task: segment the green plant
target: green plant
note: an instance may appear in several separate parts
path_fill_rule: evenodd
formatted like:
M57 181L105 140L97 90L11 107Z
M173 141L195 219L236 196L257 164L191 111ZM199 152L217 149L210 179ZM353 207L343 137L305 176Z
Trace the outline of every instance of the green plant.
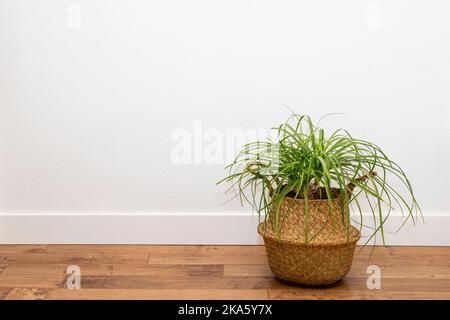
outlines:
M346 130L340 128L327 137L318 124L314 124L309 116L292 114L287 121L276 128L278 140L266 139L244 145L234 161L226 167L229 171L228 176L219 182L231 182L230 190L235 190L235 197L239 197L242 205L245 201L251 204L256 211L267 219L274 214L274 228L278 235L280 231L280 207L285 198L304 198L305 210L305 240L306 244L316 235L308 236L308 201L318 199L328 199L330 211L330 219L337 219L331 213L334 198L341 197L341 218L360 225L360 230L365 226L362 201L366 202L375 226L366 243L380 232L384 244L385 238L384 224L393 210L400 210L405 218L403 225L410 217L415 222L421 212L414 195L412 187L404 171L383 152L381 148L370 142L355 138ZM352 218L351 211L359 213L359 222ZM406 191L407 197L401 194ZM355 187L358 191L354 192Z

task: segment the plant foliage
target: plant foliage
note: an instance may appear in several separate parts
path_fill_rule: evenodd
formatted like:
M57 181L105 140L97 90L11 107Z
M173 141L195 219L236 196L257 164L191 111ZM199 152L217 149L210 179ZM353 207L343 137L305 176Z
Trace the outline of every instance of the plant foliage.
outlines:
M349 203L349 206L341 205L341 218L363 226L366 217L363 213L366 209L371 213L369 217L374 223L366 244L380 232L384 244L385 232L383 226L393 210L401 211L406 221L411 218L414 224L420 212L411 184L402 168L388 157L376 144L353 137L346 129L338 129L327 136L322 128L313 122L309 116L292 114L287 121L276 128L278 139L265 139L244 145L234 161L226 167L229 171L227 177L218 182L231 182L230 190L235 190L235 196L240 198L241 204L248 202L256 211L267 219L274 214L275 228L279 233L279 220L281 204L286 197L304 199L305 207L305 221L308 221L308 201L319 199L328 199L330 210L330 219L336 219L331 213L334 198L340 197L343 203ZM305 242L310 241L307 230ZM360 217L354 220L353 216ZM303 227L307 228L308 223Z

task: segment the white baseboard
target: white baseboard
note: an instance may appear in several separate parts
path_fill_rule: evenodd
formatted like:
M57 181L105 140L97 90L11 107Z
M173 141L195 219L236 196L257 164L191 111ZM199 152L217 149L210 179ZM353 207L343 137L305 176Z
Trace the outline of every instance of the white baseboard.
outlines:
M134 213L129 214L109 213L52 214L28 213L2 213L0 217L0 244L35 244L39 243L52 244L235 244L239 245L262 244L262 240L256 231L259 217L249 214L224 213L216 214L188 213L156 214ZM386 245L450 246L450 214L425 214L425 224L419 221L415 227L409 221L398 234L386 233ZM385 230L395 231L404 219L398 216L392 216L386 226ZM382 244L380 238L377 244ZM363 237L359 243L364 242Z

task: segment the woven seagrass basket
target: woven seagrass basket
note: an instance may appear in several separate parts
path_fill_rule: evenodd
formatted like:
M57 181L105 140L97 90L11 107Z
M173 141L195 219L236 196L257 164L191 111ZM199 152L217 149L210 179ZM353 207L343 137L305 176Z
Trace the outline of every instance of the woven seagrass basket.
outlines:
M275 276L285 281L308 285L324 285L331 284L340 280L347 274L351 267L356 244L360 237L361 232L342 219L340 198L333 199L331 213L336 219L331 218L328 200L308 200L308 224L307 228L308 240L306 242L305 215L305 204L303 199L284 198L279 213L280 232L276 233L274 228L275 222L272 215L264 222L259 225L258 231L263 237L270 267Z

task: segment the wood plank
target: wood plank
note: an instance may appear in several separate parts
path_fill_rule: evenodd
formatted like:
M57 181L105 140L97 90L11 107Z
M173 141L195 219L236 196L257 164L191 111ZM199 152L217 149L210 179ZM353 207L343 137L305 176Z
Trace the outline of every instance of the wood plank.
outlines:
M412 279L416 278L435 279L450 279L450 269L445 266L421 266L411 265L379 264L382 278L408 278ZM234 265L224 265L224 276L268 276L272 275L272 272L267 264L254 264L250 265L244 264L245 265L236 264ZM367 263L367 265L359 264L354 264L347 276L352 277L356 276L359 277L368 277L367 268L373 263Z
M51 253L76 254L82 252L86 253L103 254L140 254L149 255L152 249L152 245L85 245L69 244L67 245L48 245L46 252Z
M408 255L412 254L412 255L425 253L433 255L443 255L450 254L450 247L442 246L390 246L365 246L364 249L361 245L356 248L356 252L360 252L360 253L365 255L369 255L373 252L377 254L384 255L393 255L397 254Z
M413 259L424 258L447 257L446 262L450 264L450 247L390 247L386 247L378 246L374 248L372 247L357 247L355 251L355 257L362 260L366 259L370 261L371 260L376 258L383 259L389 259L397 257L408 257Z
M208 254L204 253L207 249L201 249L196 253L183 252L184 248L177 246L167 246L170 248L159 248L152 253L148 263L169 264L194 264L198 263L203 264L207 263L226 264L267 264L267 258L259 245L252 253L250 248L246 247L244 252L237 253L223 249L219 249L220 253L213 252ZM359 254L354 256L354 264L360 266L366 266L374 264L381 265L400 265L444 267L450 267L450 250L442 247L434 248L428 248L421 250L417 250L417 246L413 251L409 246L404 249L409 254L401 254L398 248L387 248L383 250L376 246L375 251L371 252L366 248Z
M225 254L266 254L265 247L261 245L216 245L212 246L206 245L155 245L151 247L151 254L181 254L185 255L192 254L212 254L216 255Z
M432 279L450 279L450 270L448 266L434 265L415 265L405 264L399 265L391 263L389 264L376 264L380 269L381 274L382 278L406 278L413 279L417 278ZM349 277L355 276L364 277L368 277L369 275L366 268L374 263L367 263L367 265L355 263L348 274Z
M269 299L276 300L280 299L285 300L306 300L310 299L317 300L327 300L331 299L336 300L347 300L351 299L364 300L370 299L373 300L391 300L395 299L418 300L446 300L450 299L450 292L413 292L377 290L359 290L341 291L333 290L335 291L319 290L303 290L305 291L286 289L268 289Z
M93 264L79 264L82 277L89 275L94 275L98 276L103 275L112 276L116 275L129 276L148 276L157 277L162 279L170 277L171 279L178 278L182 278L200 276L223 276L223 265L167 265L145 264ZM43 269L42 265L36 264L17 265L13 264L4 270L5 275L37 275L42 276L65 275L68 265L66 264L56 264L46 265Z
M249 253L254 254L258 253L265 254L264 246L260 245L255 246L249 245L216 245L214 246L202 245L112 245L0 245L0 255L7 253L41 253L45 251L51 253L87 252L88 253L142 253L146 254L155 253L170 253L174 254L223 253L244 254ZM397 246L376 246L373 251L374 255L393 255L400 253L403 255L413 255L426 253L432 255L450 255L450 247L419 247ZM359 254L368 257L372 252L373 246L366 246ZM357 253L361 247L357 247Z
M156 289L154 288L163 289L257 289L280 288L286 285L276 280L273 276L267 277L188 277L181 279L163 279L146 276L84 276L81 281L81 287L87 289Z
M224 276L258 276L269 277L274 275L267 264L232 264L230 265L224 265Z
M385 278L381 277L381 290L392 291L427 292L425 291L440 292L450 292L450 279L432 279L416 278L412 279L408 278ZM355 290L368 290L366 282L367 282L367 277L353 277L347 275L344 279L332 285L326 287L328 291L339 290L346 290L350 291Z
M58 288L63 286L64 282L65 274L49 275L44 276L35 274L27 275L22 274L18 275L10 275L3 273L0 276L0 287L6 288L27 287L52 288Z
M10 291L13 289L9 288L0 288L0 300L5 299Z
M267 257L262 254L232 254L234 253L226 254L179 254L157 253L152 253L148 262L150 264L267 264Z
M49 291L49 289L39 288L12 288L14 289L10 289L9 293L3 298L6 300L43 300L47 297L46 296ZM69 291L68 289L60 289L62 290Z
M81 252L94 253L134 253L142 253L147 254L154 253L177 254L201 254L199 253L210 254L212 253L217 254L257 254L255 253L265 254L265 250L264 246L242 245L216 245L212 246L208 245L49 245L46 252L53 253L77 253Z
M212 255L202 254L195 255L187 254L151 254L149 261L150 264L232 264L268 264L266 255L254 254L249 254L245 255L237 254L223 254L219 255L211 254ZM372 257L370 260L365 258L355 257L353 265L361 267L366 267L371 265L400 266L433 267L450 268L450 256L445 256L441 255L437 256L421 255L423 256L415 256L410 257L406 256L399 256L385 257L381 256L377 257Z
M32 276L30 275L39 276L43 276L41 277L58 275L65 276L68 264L50 264L46 265L38 264L11 264L5 268L1 275Z
M375 264L376 265L395 265L402 266L400 265L423 266L431 266L450 267L450 255L445 255L441 254L437 255L433 255L425 253L420 254L412 255L401 255L399 254L387 256L388 255L382 255L372 256L370 259L366 257L355 256L353 261L353 265L366 266Z
M104 289L82 289L78 290L56 289L45 290L33 288L29 289L14 289L7 295L6 299L11 300L29 300L38 299L61 300L67 299L86 300L92 299L105 300L127 300L131 299L136 300L148 300L152 299L163 300L174 299L193 300L197 299L206 300L225 300L229 299L238 300L264 300L268 299L267 290L237 290L195 289Z
M49 246L50 245L0 245L0 256L10 254L37 253L41 253L46 252L46 251Z
M61 253L50 253L46 252L40 253L11 253L0 255L0 264L62 264L73 265L101 263L105 264L110 263L147 263L149 258L149 254L131 254L133 253L126 254L104 253L91 253L82 251L77 253L73 252Z

